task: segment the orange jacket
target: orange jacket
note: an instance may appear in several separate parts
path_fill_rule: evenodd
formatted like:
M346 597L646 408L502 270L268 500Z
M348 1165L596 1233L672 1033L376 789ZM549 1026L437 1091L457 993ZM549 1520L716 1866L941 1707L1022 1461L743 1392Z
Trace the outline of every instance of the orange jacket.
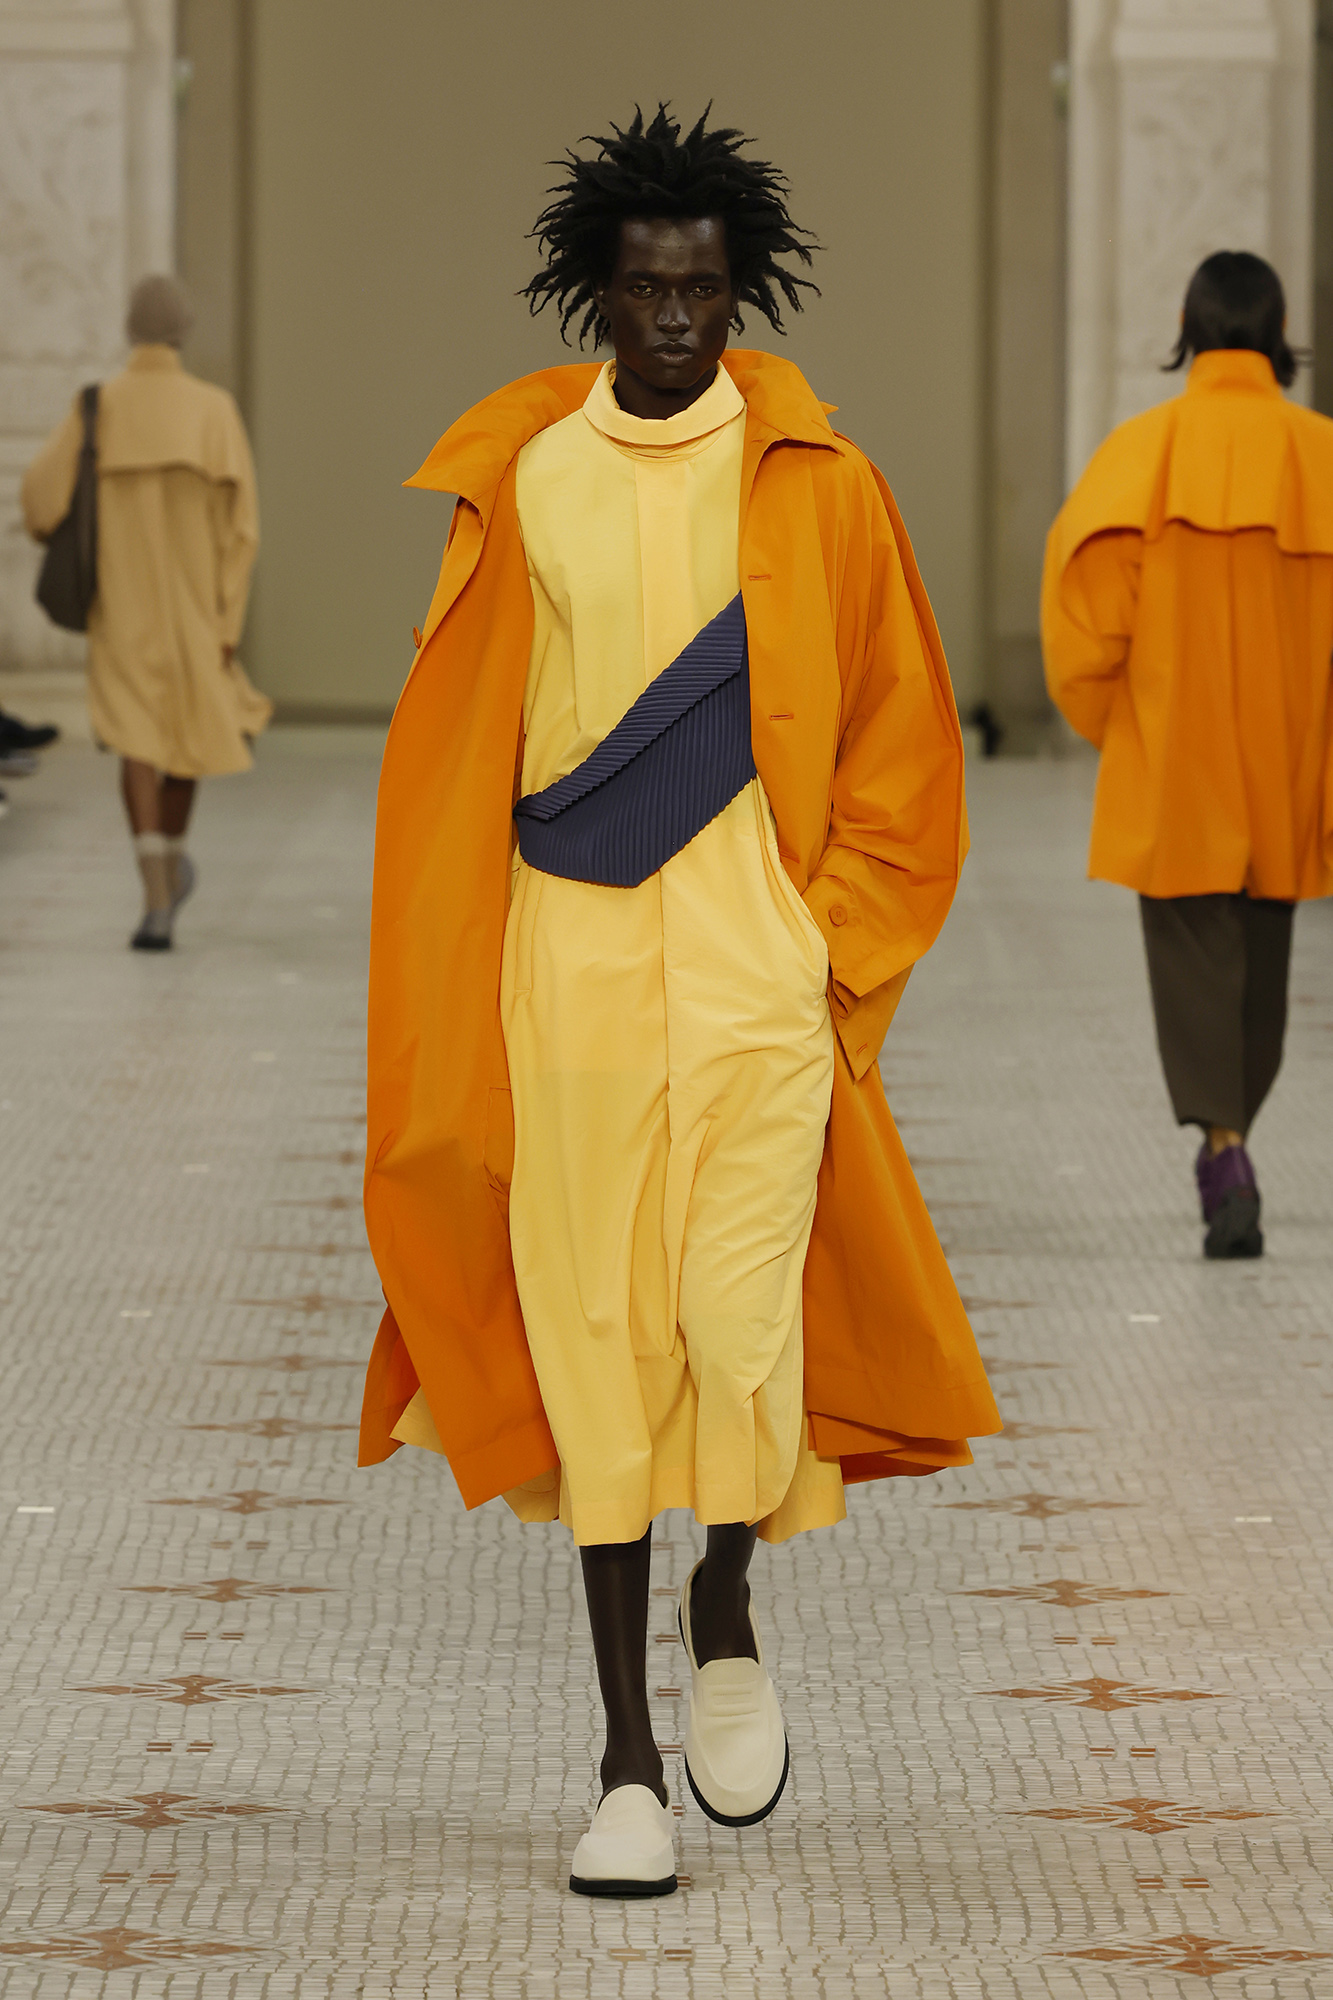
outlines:
M1284 399L1265 355L1225 349L1196 357L1183 395L1121 425L1097 452L1050 530L1043 588L1042 629L1049 691L1071 725L1101 749L1088 872L1157 898L1236 891L1291 901L1333 892L1333 422Z
M817 1450L842 1457L849 1480L968 1462L965 1438L1000 1428L970 1329L887 1107L875 1059L911 966L936 937L953 897L966 845L960 732L934 621L891 495L862 454L837 437L797 369L776 357L740 350L724 360L747 402L740 569L748 625L754 757L776 817L781 857L829 942L839 1054L805 1282L806 1398ZM540 372L491 395L450 429L409 484L460 495L437 589L386 747L379 796L370 972L367 1227L388 1302L366 1381L360 1462L376 1462L396 1448L389 1433L420 1382L466 1503L473 1506L558 1464L526 1344L511 1263L506 1212L514 1130L498 995L533 607L515 503L515 456L529 437L581 407L597 370L595 363Z

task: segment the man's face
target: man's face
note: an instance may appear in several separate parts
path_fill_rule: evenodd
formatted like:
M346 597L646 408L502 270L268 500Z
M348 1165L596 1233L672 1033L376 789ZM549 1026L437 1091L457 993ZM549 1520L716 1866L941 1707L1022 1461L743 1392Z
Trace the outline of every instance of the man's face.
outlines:
M711 217L695 219L636 219L622 223L618 259L609 282L595 291L597 307L610 325L618 369L630 371L652 390L677 396L709 381L726 346L730 321L736 308L722 220Z

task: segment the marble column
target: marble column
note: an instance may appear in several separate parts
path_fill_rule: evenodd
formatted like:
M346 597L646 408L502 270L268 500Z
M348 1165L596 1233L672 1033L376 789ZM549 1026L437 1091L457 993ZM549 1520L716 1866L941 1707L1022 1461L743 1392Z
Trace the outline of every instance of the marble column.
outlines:
M5 222L0 239L0 671L79 665L84 641L52 628L31 598L38 554L22 532L16 495L22 470L80 385L114 372L125 356L123 325L128 287L148 271L173 269L174 201L173 0L0 0L0 186L4 191Z
M1071 0L1069 267L1066 475L1071 484L1110 427L1180 389L1179 377L1159 372L1177 336L1181 301L1190 273L1205 256L1221 248L1254 250L1277 266L1287 290L1291 339L1307 345L1312 337L1314 0Z

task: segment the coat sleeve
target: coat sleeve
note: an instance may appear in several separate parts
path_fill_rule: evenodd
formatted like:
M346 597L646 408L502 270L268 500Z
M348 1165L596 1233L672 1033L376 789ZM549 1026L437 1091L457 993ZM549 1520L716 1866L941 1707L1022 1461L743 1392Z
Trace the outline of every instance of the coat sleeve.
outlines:
M76 403L52 433L24 475L21 487L21 504L27 532L36 540L45 542L68 513L73 497L83 433L82 416Z
M1143 537L1138 530L1115 530L1098 534L1083 542L1066 562L1058 556L1054 529L1048 544L1042 594L1042 640L1046 679L1050 696L1073 728L1100 749L1119 679L1127 664L1137 608Z
M223 645L235 647L239 643L245 620L251 575L259 544L257 486L252 455L239 412L230 404L230 417L235 432L229 443L228 460L237 470L226 486L229 504L218 511L218 605Z
M806 890L806 901L828 944L839 1036L857 1076L873 1061L911 967L933 944L952 902L966 849L962 743L950 681L930 606L891 494L860 453L845 464L844 549L837 589L837 642L843 689L841 733L832 782L828 843Z

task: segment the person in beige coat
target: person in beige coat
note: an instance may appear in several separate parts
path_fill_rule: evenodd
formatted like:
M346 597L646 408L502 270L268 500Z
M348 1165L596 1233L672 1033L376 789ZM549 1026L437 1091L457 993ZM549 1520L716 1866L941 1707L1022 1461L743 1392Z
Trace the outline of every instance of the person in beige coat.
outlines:
M134 288L127 327L132 349L126 369L101 387L97 424L98 478L97 593L88 620L89 703L94 736L121 757L122 791L145 890L145 914L130 943L145 951L170 948L174 916L196 880L184 843L198 779L246 770L252 763L249 744L271 717L272 705L253 688L235 657L259 538L253 461L239 411L229 393L184 372L178 351L193 319L186 295L173 278L149 277ZM49 538L72 502L83 424L76 402L28 470L21 489L25 522L35 539Z

